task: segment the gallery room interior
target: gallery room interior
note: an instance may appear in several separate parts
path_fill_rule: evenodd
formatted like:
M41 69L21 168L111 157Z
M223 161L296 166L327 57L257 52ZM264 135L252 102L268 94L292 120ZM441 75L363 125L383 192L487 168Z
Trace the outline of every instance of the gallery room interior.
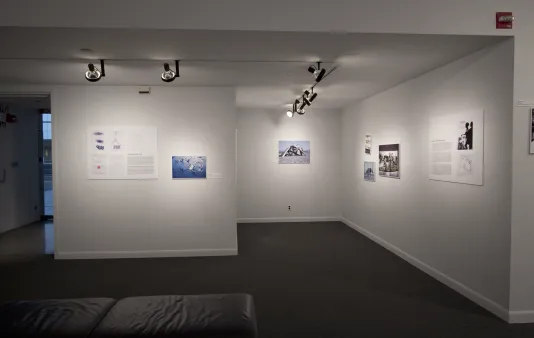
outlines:
M143 337L523 337L534 335L534 275L530 263L534 257L531 200L534 189L534 69L531 65L534 4L521 0L462 3L414 0L334 1L313 20L319 1L250 4L232 0L224 6L200 1L118 1L111 5L100 1L74 9L57 0L53 9L33 0L6 3L7 16L0 24L0 58L0 336ZM77 11L92 7L106 9L92 21ZM423 21L404 20L408 15L425 16ZM290 19L300 12L303 20ZM456 24L447 19L454 12Z

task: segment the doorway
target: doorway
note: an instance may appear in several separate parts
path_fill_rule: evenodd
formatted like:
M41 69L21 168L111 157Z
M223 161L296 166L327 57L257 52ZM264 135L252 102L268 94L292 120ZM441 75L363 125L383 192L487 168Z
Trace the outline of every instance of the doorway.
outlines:
M45 254L52 254L54 250L54 232L51 218L54 212L52 186L52 133L50 105L50 94L0 94L0 104L10 115L0 132L0 260L9 260L15 258L41 256Z
M54 212L53 187L52 170L52 115L50 109L40 109L39 111L41 116L40 141L39 149L40 153L39 160L41 167L40 171L41 173L41 190L43 205L42 220L52 220Z

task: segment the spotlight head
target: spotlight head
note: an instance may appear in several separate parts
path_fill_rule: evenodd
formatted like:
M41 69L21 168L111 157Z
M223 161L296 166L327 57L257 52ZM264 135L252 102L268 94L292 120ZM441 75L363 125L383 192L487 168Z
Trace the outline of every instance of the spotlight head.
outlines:
M317 94L313 92L313 88L309 89L311 90L305 90L304 93L303 97L307 100L307 104L311 106L311 103L314 101L317 96Z
M323 78L326 72L326 69L322 68L324 69L319 70L321 71L317 70L318 71L314 72L314 76L315 76L317 82L320 82Z
M162 82L163 81L168 83L174 81L176 77L179 77L178 72L178 61L175 61L176 65L176 71L172 70L169 65L168 63L164 63L164 71L161 75Z
M313 65L311 65L308 69L308 71L314 75L316 82L320 82L322 80L326 73L326 69L322 68L321 69L321 64L319 61L317 64L317 67Z
M86 71L85 76L86 79L90 82L96 82L100 80L102 76L102 73L93 65L95 64L88 64L88 71Z
M286 113L289 118L293 117L294 116L294 112L292 110L288 110L287 113Z

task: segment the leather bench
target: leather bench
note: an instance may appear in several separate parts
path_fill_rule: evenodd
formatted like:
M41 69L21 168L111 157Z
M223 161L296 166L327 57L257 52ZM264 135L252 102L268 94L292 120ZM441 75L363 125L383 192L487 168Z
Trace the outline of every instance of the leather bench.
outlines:
M93 298L89 299L42 300L34 301L24 301L10 302L0 305L0 337L70 337L68 338L88 337L95 328L116 302L116 300L108 298Z
M132 297L116 301L112 299L82 299L9 302L0 306L0 337L89 337L93 338L116 337L149 337L220 338L257 338L257 332L255 310L252 296L243 294L228 294L230 295L166 296Z

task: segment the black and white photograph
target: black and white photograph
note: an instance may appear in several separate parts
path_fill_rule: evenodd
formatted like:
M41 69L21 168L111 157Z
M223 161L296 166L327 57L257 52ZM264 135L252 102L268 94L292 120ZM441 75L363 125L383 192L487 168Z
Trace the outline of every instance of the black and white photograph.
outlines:
M365 144L365 154L371 155L372 137L371 135L366 135Z
M429 172L429 179L446 182L476 185L483 185L484 175L484 108L454 112L434 112L429 119L429 154L428 158ZM476 134L474 128L476 125Z
M384 177L400 179L400 175L399 171L400 165L399 158L400 160L399 149L399 144L392 144L388 145L379 145L379 176Z
M310 164L310 141L279 141L279 164Z
M364 162L364 180L367 181L375 182L375 178L376 164L375 162Z
M458 138L458 150L474 150L473 142L474 136L474 125L473 121L462 121L461 120L459 129L461 130L461 133Z

